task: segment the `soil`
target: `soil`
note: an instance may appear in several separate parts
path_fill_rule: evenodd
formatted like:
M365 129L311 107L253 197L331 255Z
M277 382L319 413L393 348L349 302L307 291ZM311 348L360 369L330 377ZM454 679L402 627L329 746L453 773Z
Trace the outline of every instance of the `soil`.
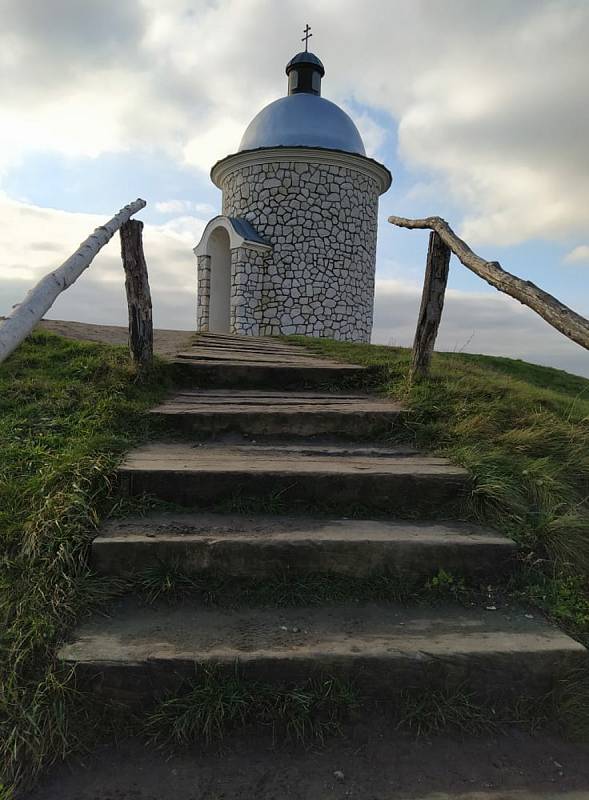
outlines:
M324 745L305 749L298 745L273 746L270 735L253 731L229 737L221 748L171 755L152 749L136 739L100 749L81 759L73 759L51 771L38 789L27 796L26 800L345 800L395 800L435 796L436 800L475 793L478 800L525 800L561 797L565 800L589 798L589 746L567 742L546 733L534 735L515 729L500 735L476 737L444 736L427 739L399 733L383 718L373 718L349 727L344 738L332 739Z
M40 328L68 338L92 341L125 346L128 342L128 326L99 325L69 321L43 319L39 324ZM161 357L171 359L175 357L177 353L190 347L194 336L194 332L183 330L154 329L154 352Z

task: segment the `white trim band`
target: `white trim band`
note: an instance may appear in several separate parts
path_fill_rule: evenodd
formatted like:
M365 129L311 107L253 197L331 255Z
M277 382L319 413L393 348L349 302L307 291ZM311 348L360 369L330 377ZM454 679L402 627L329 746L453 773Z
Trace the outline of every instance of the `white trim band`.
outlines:
M215 164L211 170L211 179L218 188L223 189L223 185L228 175L244 166L281 162L323 164L351 169L376 180L379 187L379 194L386 192L392 183L392 176L388 169L374 160L361 155L332 150L317 148L295 147L280 147L246 151L230 155Z

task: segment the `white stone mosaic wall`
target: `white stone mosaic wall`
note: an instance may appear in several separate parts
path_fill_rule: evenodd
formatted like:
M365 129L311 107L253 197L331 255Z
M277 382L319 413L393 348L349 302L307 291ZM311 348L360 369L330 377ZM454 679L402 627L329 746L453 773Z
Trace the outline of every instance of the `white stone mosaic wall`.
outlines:
M231 326L233 332L264 335L281 333L331 337L344 340L369 341L372 327L378 200L378 188L376 180L351 168L326 164L304 164L292 162L276 162L242 167L227 176L223 188L223 213L228 216L245 218L272 247L272 254L263 254L242 247L232 251L232 297Z
M209 324L210 277L211 265L211 257L208 255L200 255L197 260L197 331L208 331Z
M232 251L231 297L230 322L232 332L249 335L263 335L269 333L268 324L269 320L267 316L269 297L266 285L266 279L269 267L272 261L272 253L263 253L244 247L238 247Z

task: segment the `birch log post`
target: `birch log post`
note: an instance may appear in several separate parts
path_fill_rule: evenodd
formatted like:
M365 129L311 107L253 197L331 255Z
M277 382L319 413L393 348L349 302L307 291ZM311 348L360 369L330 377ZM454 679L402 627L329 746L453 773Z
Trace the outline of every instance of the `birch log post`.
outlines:
M148 367L153 359L153 338L152 307L147 268L144 256L142 240L143 223L136 220L130 220L120 227L121 251L122 259L125 272L125 284L128 307L129 333L129 350L134 361L142 369Z
M442 313L449 270L451 251L436 232L432 231L430 235L425 277L418 321L413 346L410 380L422 378L427 375L429 368Z
M472 251L465 242L458 237L445 220L439 217L430 217L422 219L410 219L391 215L388 220L391 224L410 229L429 229L436 232L443 241L465 266L495 288L509 295L536 312L547 322L570 339L585 348L589 350L589 321L569 308L554 297L529 281L525 281L503 269L499 263L486 261Z
M22 342L53 304L59 294L72 285L89 265L100 250L129 218L147 205L143 199L138 199L123 208L111 219L103 225L98 227L60 267L44 276L27 294L24 299L0 325L0 364Z

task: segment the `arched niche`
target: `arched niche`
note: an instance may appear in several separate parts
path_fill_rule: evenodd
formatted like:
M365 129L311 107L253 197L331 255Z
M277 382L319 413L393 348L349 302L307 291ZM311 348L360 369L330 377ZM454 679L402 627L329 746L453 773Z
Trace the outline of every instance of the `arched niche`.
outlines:
M209 239L210 273L209 320L209 330L215 332L230 332L231 264L230 236L224 226L218 226L212 233Z
M247 220L220 215L209 221L194 252L197 258L198 286L197 330L202 331L231 332L232 274L232 251L243 248L259 252L271 251L271 246L261 238Z

